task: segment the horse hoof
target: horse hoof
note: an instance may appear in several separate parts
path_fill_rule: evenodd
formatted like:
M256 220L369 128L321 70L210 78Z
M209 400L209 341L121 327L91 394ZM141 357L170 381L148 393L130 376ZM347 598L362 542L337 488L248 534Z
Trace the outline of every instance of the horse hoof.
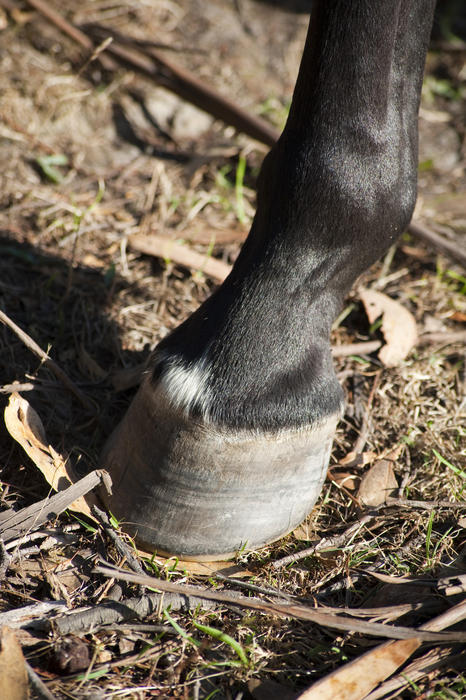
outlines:
M243 549L256 549L279 538L294 529L308 514L318 498L326 475L332 442L339 415L332 415L309 427L272 433L229 429L194 420L171 406L163 391L146 378L127 413L104 447L101 465L110 472L113 482L113 496L105 498L109 509L142 547L165 554L174 554L186 559L207 560L230 558Z

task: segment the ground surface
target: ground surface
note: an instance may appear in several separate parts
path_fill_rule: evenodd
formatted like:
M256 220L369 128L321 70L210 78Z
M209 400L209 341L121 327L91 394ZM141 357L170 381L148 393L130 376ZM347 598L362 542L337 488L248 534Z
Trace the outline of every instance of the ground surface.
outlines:
M0 326L0 381L6 402L14 381L22 384L23 394L39 413L53 448L90 468L97 466L101 446L135 390L115 391L120 369L137 367L158 340L196 308L214 286L215 280L164 259L145 256L131 247L132 234L169 236L190 250L233 263L254 212L255 178L266 148L127 69L105 73L54 26L25 4L10 3L12 11L0 11L1 47L0 204L0 308L47 352L100 410L97 421L7 326ZM399 302L413 314L420 334L431 333L429 342L418 345L397 368L385 368L375 352L336 359L347 398L347 411L339 429L324 495L305 527L264 551L241 555L238 563L245 573L242 580L330 606L365 608L422 602L421 610L366 617L414 627L462 600L464 592L446 597L436 582L449 573L466 574L466 513L447 504L464 504L465 470L464 344L451 334L465 328L466 275L460 266L407 234L361 281ZM56 697L282 698L297 692L381 642L371 635L333 630L291 617L282 619L218 604L213 610L171 614L176 624L156 612L148 619L89 626L73 633L25 629L18 633L26 659ZM279 128L285 119L307 25L306 16L246 0L132 2L68 1L52 5L77 26L95 22L137 39L157 42L166 57L189 70L253 114L261 114ZM420 122L420 174L417 219L466 248L464 84L466 68L464 51L454 50L439 35L440 47L429 55ZM99 557L125 567L125 561L104 532L81 525L68 513L43 525L42 536L12 545L8 569L4 565L0 612L40 601L63 600L72 610L99 603L110 593L105 578L91 570ZM4 427L0 428L1 508L21 509L47 496L48 485ZM387 453L396 479L395 504L384 504L355 533L285 567L275 568L272 563L325 538L339 536L366 514L358 493L362 475ZM457 698L466 693L463 647L452 643L442 666L405 685L395 696ZM356 289L349 297L333 336L334 345L382 339L379 324L369 324ZM206 579L171 561L142 566L169 581L207 583ZM243 646L244 659L232 644L194 626L195 621L223 631ZM110 594L125 599L138 595L141 589L125 583ZM393 584L401 575L413 578L417 585ZM439 654L439 647L432 643L417 654ZM234 589L234 585L210 579L219 590ZM63 158L50 174L51 155Z

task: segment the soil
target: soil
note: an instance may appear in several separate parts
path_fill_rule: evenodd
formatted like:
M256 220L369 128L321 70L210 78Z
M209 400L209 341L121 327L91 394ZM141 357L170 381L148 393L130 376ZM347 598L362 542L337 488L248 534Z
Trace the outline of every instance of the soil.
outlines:
M193 311L217 283L200 271L181 267L169 259L145 256L130 246L133 233L162 235L206 256L233 264L253 217L257 173L267 148L124 66L109 72L29 4L0 1L0 116L0 308L56 361L98 410L87 410L8 326L0 325L0 390L4 405L15 389L39 412L50 444L84 471L97 467L101 446L135 393L127 374L146 360L155 344ZM408 233L357 282L387 295L412 313L420 336L431 333L431 341L417 345L397 367L385 367L376 351L336 358L348 405L336 437L330 472L321 501L302 529L265 550L240 555L237 563L256 584L332 606L373 607L414 600L407 587L381 581L372 574L434 582L449 573L466 574L464 494L466 473L464 334L466 315L466 273L463 267ZM173 613L174 625L160 614L131 625L96 626L64 637L52 630L24 628L16 632L28 662L56 698L171 697L189 698L290 697L379 642L363 633L341 633L303 621L242 613L227 606L209 612ZM50 6L86 33L96 23L135 40L153 42L166 58L188 70L250 113L260 115L280 130L285 121L307 28L306 2L268 3L249 0L179 0L120 2L66 0ZM414 218L466 250L465 46L438 33L428 57L420 117L419 197ZM91 570L99 558L123 566L125 561L104 529L66 513L42 526L43 539L17 543L3 572L0 614L37 601L65 601L69 609L97 604L109 594L107 579ZM361 478L374 463L388 455L396 483L397 504L383 504L374 522L348 541L278 569L272 563L321 539L340 535L363 514L357 497ZM21 509L46 497L50 487L4 426L0 428L1 509ZM464 646L454 645L443 665L400 689L399 697L460 697L466 689L461 663ZM356 285L331 336L334 346L377 340L385 342L379 324L368 322ZM464 590L448 598L436 589L435 612L430 616L431 590L416 588L417 602L426 601L422 613L407 613L396 623L413 627L464 599ZM208 583L199 572L186 570L175 561L140 559L145 572L156 570L161 578ZM246 648L248 663L243 664L231 645L193 627L193 620L221 629ZM42 546L50 532L68 534L71 542ZM141 588L122 583L122 599L137 595ZM153 652L139 662L136 658L150 647ZM214 581L223 590L233 584ZM243 164L245 181L237 182Z

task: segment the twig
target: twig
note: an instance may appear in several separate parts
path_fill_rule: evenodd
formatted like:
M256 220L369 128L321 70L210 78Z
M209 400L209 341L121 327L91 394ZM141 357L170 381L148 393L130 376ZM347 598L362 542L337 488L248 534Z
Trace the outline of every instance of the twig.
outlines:
M356 536L363 527L374 520L376 516L375 514L367 514L353 524L343 533L332 537L324 538L311 547L295 553L273 562L273 567L277 569L305 558L313 555L321 551L342 547L354 536Z
M118 63L114 60L113 55L147 77L207 112L233 126L240 131L269 146L273 145L278 137L278 132L264 120L248 113L210 87L206 85L192 74L169 61L157 50L149 46L143 49L140 45L137 51L121 45L124 39L115 32L95 25L88 25L87 29L92 30L100 36L101 42L110 36L114 38L112 44L106 45L100 44L101 52L96 55L97 51L93 41L82 31L66 20L43 0L28 0L29 4L40 12L62 31L88 51L92 53L91 60L99 60L105 69L114 71L118 69Z
M240 131L265 144L271 146L275 143L279 135L275 128L259 117L249 114L230 100L221 95L191 73L165 58L159 51L152 47L134 49L134 42L117 34L114 30L110 30L96 25L87 25L86 29L96 34L100 38L112 35L115 41L107 48L108 52L130 66L179 96ZM122 44L132 44L130 48Z
M416 508L430 510L437 508L462 509L466 509L466 503L463 502L453 503L449 501L418 501L406 499L401 499L388 496L386 499L386 506L392 506Z
M59 13L52 9L48 3L43 0L27 0L28 3L37 10L62 31L88 51L93 53L95 50L94 42L85 34L81 30L74 26L62 17ZM109 56L99 53L98 58L106 70L118 70L118 64Z
M466 341L466 331L460 330L461 331L443 332L430 332L421 334L418 338L416 345L422 346L439 343L446 345ZM352 344L344 344L336 346L332 346L331 351L333 357L346 357L352 355L370 354L380 348L382 344L381 341L368 341Z
M421 644L420 638L414 638L408 643L397 641L389 641L381 644L352 661L342 666L314 684L300 695L298 700L316 700L322 697L328 698L330 689L333 697L340 697L341 692L356 682L356 687L350 697L366 698L364 699L386 696L382 690L385 684L384 680L388 674L396 670L418 649ZM466 600L419 627L419 631L432 630L439 631L452 626L466 618ZM372 675L360 676L366 673L375 666L376 677L383 682L373 693L368 694L377 683ZM404 686L408 684L411 677L406 668L403 674ZM380 664L382 660L386 660L384 664ZM391 665L392 670L388 671ZM382 670L383 675L379 676Z
M173 610L192 611L199 607L206 610L218 609L218 603L206 600L197 596L174 593L156 593L148 595L140 596L121 601L115 601L109 600L89 608L77 611L48 620L47 625L59 636L94 630L104 626L130 620L145 620L153 614L159 614L163 608L169 607ZM148 576L143 577L150 580Z
M219 573L215 574L216 579L230 584L239 588L241 588L265 595L274 596L281 598L288 601L298 600L297 596L288 594L275 588L258 586L258 585L225 576Z
M0 613L0 627L7 626L14 629L21 628L36 627L41 625L49 614L62 612L68 608L64 601L44 601Z
M372 405L375 394L380 378L380 372L376 373L369 395L361 426L358 437L354 446L353 451L356 455L362 453L363 450L367 441L370 430L371 413Z
M460 342L462 343L466 342L466 329L461 331L443 332L431 332L422 334L418 339L418 345L425 345L439 343L447 345Z
M416 221L412 221L408 227L408 231L425 242L427 244L466 268L466 254L462 249L459 243L450 241L428 228L424 225Z
M5 546L3 539L0 539L0 581L3 580L10 565L12 558L8 552Z
M222 283L231 271L231 266L217 259L203 255L194 251L189 248L167 238L155 235L145 236L140 234L136 234L128 237L128 245L132 248L145 254L154 256L168 260L186 267L200 271Z
M402 673L384 682L375 690L366 697L365 700L375 700L389 695L408 685L410 681L414 681L422 677L432 669L432 659L424 657L423 659L418 659L404 669ZM419 630L442 630L451 626L465 619L466 615L466 600L462 602L430 621L420 626ZM448 653L442 661L448 661L450 656L450 649ZM441 653L438 649L439 657ZM460 657L465 656L462 653Z
M336 614L324 612L318 608L312 608L307 606L280 602L272 602L239 596L234 596L229 592L213 591L173 582L123 571L115 567L105 566L97 566L94 571L111 578L115 578L169 592L198 597L207 600L216 601L248 609L253 609L268 614L307 620L319 625L333 629L356 632L370 635L396 639L410 639L415 637L425 641L434 641L457 642L466 640L466 632L438 632L420 631L408 627L389 625L344 617L346 611L342 609L341 614Z
M26 532L37 529L47 520L56 518L58 514L64 511L76 500L90 491L97 486L102 484L108 488L111 483L108 473L103 470L94 470L81 479L64 490L19 511L7 515L0 523L0 536L6 541L20 536Z
M97 413L94 405L74 383L49 355L24 331L15 323L0 309L0 321L12 330L26 346L30 350L38 357L39 357L45 366L52 371L59 380L76 398L86 410L90 411L94 416Z
M363 342L351 344L344 344L337 346L332 346L331 351L333 357L346 357L351 355L370 354L380 348L382 344L381 341L366 341L368 342Z
M55 696L51 693L45 685L40 678L32 668L26 660L25 663L29 681L37 697L41 700L56 700Z
M111 539L120 555L124 557L129 567L136 573L145 574L143 567L133 554L130 546L124 542L112 526L108 517L107 514L95 505L93 505L91 509L93 514L96 518L101 523L106 534Z
M24 383L15 382L11 384L6 384L0 387L0 393L10 394L15 392L22 393L32 391L36 388L35 384L30 382Z

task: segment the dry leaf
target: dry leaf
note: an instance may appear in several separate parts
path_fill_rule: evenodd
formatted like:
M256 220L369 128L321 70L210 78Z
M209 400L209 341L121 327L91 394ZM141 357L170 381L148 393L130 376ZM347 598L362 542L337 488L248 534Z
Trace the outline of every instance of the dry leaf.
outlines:
M9 433L22 447L30 458L41 472L51 487L56 491L62 491L76 481L67 460L50 446L47 442L44 427L38 414L22 396L15 392L10 397L9 403L5 409L4 416L5 424ZM69 507L74 511L82 513L92 517L89 507L84 497L80 497ZM88 499L92 499L92 494L89 494Z
M453 320L462 323L466 323L466 313L465 313L461 311L455 311L455 312L448 316L449 320Z
M168 571L173 568L181 572L185 571L190 574L210 577L216 574L220 574L229 578L244 578L254 576L253 572L230 561L220 561L206 562L182 560L177 557L165 557L143 549L137 548L137 553L144 558L149 558L154 562L161 567L166 567Z
M359 294L365 308L370 323L374 323L378 317L382 315L382 330L386 343L380 351L378 356L385 366L392 367L401 363L416 344L418 339L416 323L412 314L400 304L382 293L367 289L360 289Z
M382 458L393 462L396 462L399 458L405 446L404 444L399 444L385 452L381 456Z
M394 490L397 489L398 485L392 465L388 460L380 460L373 465L370 469L363 477L359 488L358 497L361 503L366 506L375 507L385 503L388 496L393 495Z
M89 252L84 255L80 262L88 267L100 269L104 268L106 264L103 259Z
M0 634L1 635L0 642L1 646L0 655L0 698L7 700L27 700L28 696L28 676L24 658L21 647L13 631L7 627L2 627Z
M316 535L315 528L309 518L293 530L292 534L297 540L310 542L311 541L316 540Z
M379 646L360 657L328 675L298 696L297 700L362 700L375 687L398 669L414 652L420 645L419 639L413 637L412 639L391 641Z
M377 454L373 451L365 451L361 453L354 451L350 451L337 463L342 466L364 466L373 462L377 458Z
M348 490L349 491L353 491L355 490L360 479L359 475L349 472L336 472L333 470L329 470L329 476L333 482L339 486Z

